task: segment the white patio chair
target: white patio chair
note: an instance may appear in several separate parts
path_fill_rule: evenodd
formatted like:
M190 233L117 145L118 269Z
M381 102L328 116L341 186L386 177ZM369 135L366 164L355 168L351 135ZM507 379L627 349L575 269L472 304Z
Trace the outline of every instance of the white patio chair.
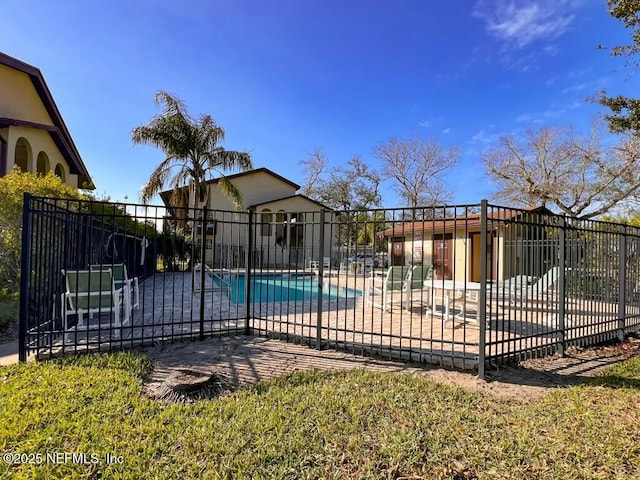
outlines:
M73 329L78 330L110 329L116 327L116 336L120 336L119 327L129 322L131 309L128 300L128 292L126 288L116 289L111 269L101 270L62 270L65 280L66 290L62 295L62 309L63 329L66 334L70 329L69 324L69 315L77 315L77 321ZM97 325L91 325L91 320L95 314L101 315L109 313L109 319L107 323L103 323L101 318ZM88 320L85 324L85 314Z

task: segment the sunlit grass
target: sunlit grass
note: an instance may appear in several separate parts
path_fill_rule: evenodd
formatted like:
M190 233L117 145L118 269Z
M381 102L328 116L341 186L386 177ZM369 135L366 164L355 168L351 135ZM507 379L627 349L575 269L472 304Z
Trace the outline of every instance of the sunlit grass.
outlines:
M557 391L534 401L508 400L434 382L417 376L364 371L296 373L241 390L228 397L189 404L169 404L149 400L141 394L141 379L150 366L146 357L132 354L111 354L37 364L17 365L0 369L0 441L4 452L17 453L77 452L97 455L104 463L93 465L64 464L0 465L0 475L22 478L298 478L480 478L485 479L640 478L640 393L634 381L640 374L640 360L632 360L610 370L592 384ZM123 464L104 465L107 452L122 457Z

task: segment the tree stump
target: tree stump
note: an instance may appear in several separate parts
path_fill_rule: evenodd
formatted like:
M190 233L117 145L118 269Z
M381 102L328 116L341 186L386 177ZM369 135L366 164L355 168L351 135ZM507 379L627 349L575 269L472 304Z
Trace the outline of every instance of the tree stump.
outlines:
M153 397L157 399L175 402L191 402L195 400L204 400L228 395L235 390L233 383L223 376L214 373L210 373L187 369L176 369L156 388Z
M192 392L201 389L211 381L214 375L209 373L200 372L192 370L181 369L171 373L168 378L164 381L164 385L171 390L178 393Z

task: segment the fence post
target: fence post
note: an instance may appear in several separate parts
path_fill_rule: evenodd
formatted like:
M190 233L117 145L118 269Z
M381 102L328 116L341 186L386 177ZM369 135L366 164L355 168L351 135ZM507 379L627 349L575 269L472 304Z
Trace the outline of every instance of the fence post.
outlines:
M250 209L248 210L247 233L247 244L245 254L245 297L244 301L245 311L245 322L244 331L245 335L250 335L251 305L251 278L253 265L252 258L253 248L254 220L253 222L254 211Z
M27 359L27 347L26 343L27 328L29 316L29 281L31 266L31 240L32 236L31 227L31 217L30 213L31 207L31 195L25 192L23 196L23 206L21 256L20 298L19 323L19 362L24 363Z
M323 208L319 213L319 223L320 227L319 234L318 273L317 311L316 330L316 350L322 350L322 323L323 301L323 279L324 263L323 259L324 255L325 231L325 211Z
M478 374L479 378L485 379L486 354L485 350L486 346L486 315L487 307L486 303L487 299L487 270L488 222L488 203L486 199L481 200L481 257L480 273L481 277L480 281L481 285L479 295L479 331Z
M201 232L200 259L201 272L200 281L200 298L199 321L199 339L204 341L204 329L205 301L205 275L206 237L207 208L206 203L202 210ZM213 276L212 281L213 283Z
M627 264L626 260L627 256L627 229L626 225L621 225L620 228L621 232L619 250L619 269L618 294L619 298L618 307L618 339L620 342L624 341L625 336L626 306L626 288L627 268Z
M560 217L559 244L559 264L560 268L558 282L558 294L559 298L558 313L559 347L559 353L563 356L565 355L566 349L565 319L566 313L565 305L566 301L566 271L567 267L566 250L566 219L564 215Z

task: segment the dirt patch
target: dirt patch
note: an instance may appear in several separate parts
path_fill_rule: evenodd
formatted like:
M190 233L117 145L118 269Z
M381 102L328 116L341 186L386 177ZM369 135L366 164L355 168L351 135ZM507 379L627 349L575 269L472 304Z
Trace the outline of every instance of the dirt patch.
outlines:
M318 351L308 347L260 337L247 336L210 339L200 342L186 342L144 349L154 362L154 369L146 380L144 388L147 395L153 398L161 397L162 386L175 372L186 369L191 372L200 372L216 379L210 396L225 395L239 388L288 373L303 370L339 370L359 368L390 372L399 372L419 375L443 383L477 390L502 397L519 398L525 400L543 395L552 390L582 383L605 367L640 354L640 339L634 335L624 342L587 349L572 348L564 357L557 356L527 361L520 366L488 369L487 380L479 379L475 373L457 371L425 365L420 365L378 360L330 350Z

